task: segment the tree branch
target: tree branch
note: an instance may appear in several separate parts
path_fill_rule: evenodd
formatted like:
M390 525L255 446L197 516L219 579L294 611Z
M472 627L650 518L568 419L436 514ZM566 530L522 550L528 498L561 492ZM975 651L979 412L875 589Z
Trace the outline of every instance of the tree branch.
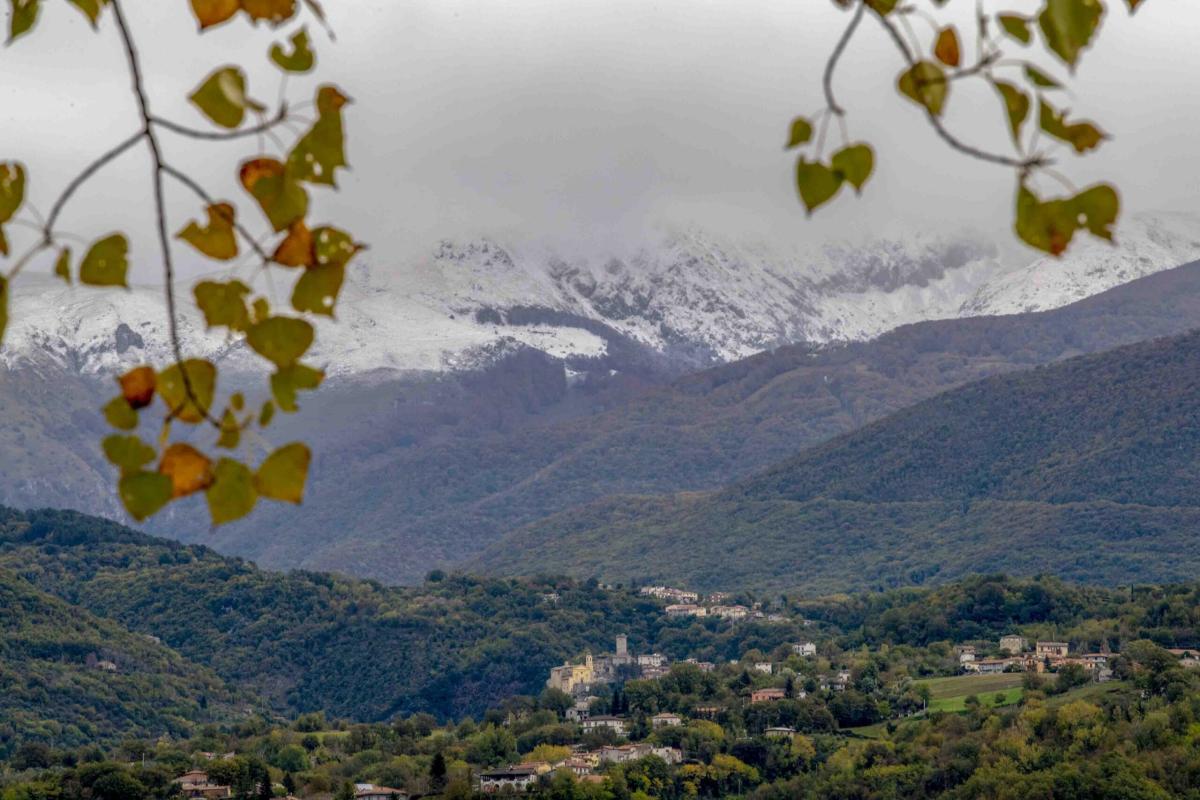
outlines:
M284 122L287 118L288 109L286 105L282 105L274 117L254 127L230 131L208 131L189 127L161 117L149 116L150 123L161 127L180 135L196 139L218 141L233 140L263 133Z
M981 160L1026 171L1051 163L1039 154L1025 159L1020 159L985 151L963 142L947 129L941 119L931 110L922 104L930 123L939 137L954 149L965 154ZM900 34L892 23L883 15L876 13L875 15L901 52L910 68L916 65L917 61ZM865 2L861 2L861 7L865 7Z
M47 245L52 239L53 229L57 219L66 204L75 192L81 186L102 168L138 143L146 134L146 130L140 130L97 158L82 171L68 184L54 204L44 225L43 234Z
M201 403L192 386L187 369L183 368L182 346L179 336L174 281L174 269L168 228L163 175L165 167L162 155L153 127L153 121L145 91L138 54L121 8L121 0L109 0L123 42L131 73L132 85L143 124L143 133L153 160L154 195L155 199L157 230L164 266L169 335L174 358L180 366L180 372L187 398L206 420L219 429L220 425L209 413L209 409Z
M843 108L837 103L833 93L832 84L833 75L840 58L861 21L866 9L866 3L860 1L849 24L839 40L826 65L823 77L823 86L827 105L831 112L841 117L845 113Z

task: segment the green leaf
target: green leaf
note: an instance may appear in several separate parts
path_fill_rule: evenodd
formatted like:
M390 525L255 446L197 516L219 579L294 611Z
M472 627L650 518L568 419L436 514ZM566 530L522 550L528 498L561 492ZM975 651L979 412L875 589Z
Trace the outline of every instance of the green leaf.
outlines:
M300 363L296 363L279 369L271 377L271 389L276 402L281 410L290 413L298 412L297 397L297 390L316 390L324 379L324 372Z
M1009 123L1011 135L1015 143L1020 144L1021 130L1029 112L1030 106L1030 101L1028 96L1013 84L1002 81L995 81L994 85L1001 97L1004 104Z
M813 133L813 129L811 124L805 117L797 117L792 121L785 150L794 148L810 141Z
M153 461L156 455L156 451L137 436L114 434L104 438L102 445L105 454L108 460L121 469L123 474L136 471Z
M1057 81L1032 65L1027 64L1025 67L1025 74L1028 80L1036 86L1042 88L1049 88L1053 89L1062 88L1062 85Z
M199 87L190 95L189 100L215 124L230 129L237 128L243 122L247 108L257 111L263 110L263 106L247 97L244 73L239 68L232 66L226 66L211 73Z
M240 179L243 186L257 201L276 232L286 229L294 222L303 218L308 211L308 194L281 162L268 158L259 158L245 162L240 169Z
M217 442L217 446L227 449L236 449L240 443L241 427L236 418L232 409L226 409L220 423L220 434Z
M112 234L92 244L81 263L80 272L80 281L85 284L99 286L119 286L127 288L128 244L124 234Z
M219 459L213 472L214 479L206 494L211 520L214 525L221 525L244 517L252 511L258 499L258 494L254 487L254 478L249 468L237 461L227 458Z
M1104 7L1100 0L1046 0L1045 8L1037 18L1048 48L1073 68L1077 62L1081 51L1089 45L1104 13Z
M317 266L332 265L346 265L356 253L365 248L362 244L356 243L348 233L331 226L322 226L312 231L314 259Z
M1021 239L1037 249L1058 256L1067 249L1076 231L1082 226L1098 237L1113 241L1112 227L1119 213L1119 195L1111 185L1099 184L1088 188L1074 197L1043 201L1023 184L1019 187L1017 199L1016 232Z
M202 228L197 222L192 221L176 234L177 238L186 241L206 256L218 260L230 260L238 256L238 246L234 229L235 209L231 204L222 202L208 206L206 210L208 224Z
M196 423L205 419L214 397L217 372L215 366L209 361L201 359L191 359L175 364L162 371L158 377L157 390L174 418L187 423ZM191 396L187 393L190 385Z
M867 5L876 12L882 16L886 15L892 12L898 4L898 0L865 0Z
M344 280L345 268L342 264L329 264L308 268L295 284L291 300L293 308L298 311L333 317L335 305Z
M69 0L70 3L80 10L88 19L94 30L97 27L97 23L103 6L106 0Z
M8 43L10 44L32 29L37 20L40 9L40 0L9 0L10 10L10 25Z
M103 409L104 416L111 426L120 430L132 430L136 428L138 423L138 414L124 397L119 396L112 399Z
M296 144L287 159L288 172L299 180L317 184L336 186L336 169L347 166L344 153L344 135L341 110L350 100L335 87L323 85L318 91L316 101L319 116L310 129Z
M257 323L250 327L247 333L247 341L251 348L278 367L286 367L298 360L310 347L314 338L314 332L311 324L304 320L296 318L274 316Z
M843 180L841 174L818 162L809 162L802 158L798 160L796 178L798 191L809 216L818 207L832 199L840 188Z
M260 427L265 428L269 426L275 415L275 405L270 401L265 401L261 409L258 420Z
M26 179L26 172L24 166L18 162L0 162L0 224L10 221L22 204L24 199Z
M310 46L309 38L306 28L303 28L291 37L292 53L286 53L280 44L273 44L269 53L270 59L283 70L295 73L302 73L310 71L315 63L315 58Z
M55 263L54 274L69 285L72 283L70 268L70 262L71 252L70 248L63 247Z
M234 279L227 282L204 281L196 285L194 292L197 304L203 313L208 327L224 326L236 331L244 330L249 325L249 314L246 304L246 296L251 292L250 287L238 280Z
M1032 40L1032 35L1027 18L1013 14L1000 14L997 18L1001 26L1006 34L1027 46Z
M949 84L942 68L933 62L921 61L902 73L898 81L898 88L900 92L925 108L935 116L941 116L949 91Z
M856 193L860 193L862 187L872 174L874 163L873 151L870 146L864 143L858 143L844 148L833 155L831 161L831 166L834 172L840 175L855 188Z
M302 500L311 455L308 447L302 443L292 443L278 449L268 456L260 466L254 477L254 486L260 495L272 499L299 504Z
M1043 100L1040 104L1039 114L1041 129L1049 135L1071 144L1077 153L1083 153L1097 147L1108 136L1093 124L1089 122L1068 123L1065 119L1065 115L1058 112Z
M118 487L119 495L128 512L136 521L141 521L156 513L172 499L172 483L168 476L155 472L139 470L123 476L120 480Z

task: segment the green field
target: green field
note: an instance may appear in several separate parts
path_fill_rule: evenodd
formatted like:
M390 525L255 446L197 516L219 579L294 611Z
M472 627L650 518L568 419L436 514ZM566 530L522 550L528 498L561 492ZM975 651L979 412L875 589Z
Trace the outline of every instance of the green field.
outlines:
M997 692L1021 687L1023 678L1022 673L1001 673L989 675L967 675L918 681L913 685L929 687L933 701L961 698L974 694L983 700L985 695L991 695Z

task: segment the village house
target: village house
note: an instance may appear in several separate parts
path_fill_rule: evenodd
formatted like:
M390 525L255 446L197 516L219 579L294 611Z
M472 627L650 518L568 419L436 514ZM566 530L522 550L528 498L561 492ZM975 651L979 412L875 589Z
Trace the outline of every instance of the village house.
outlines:
M773 702L786 698L786 690L778 687L768 687L765 688L753 690L750 697L751 703Z
M640 594L655 597L659 599L668 600L678 603L697 603L700 599L698 593L664 586L649 586L640 588Z
M679 726L683 724L683 719L677 714L667 712L664 712L653 715L651 719L652 728L656 730L662 728Z
M731 620L739 620L744 619L749 616L750 609L745 606L739 605L716 605L709 608L709 614Z
M1035 651L1037 658L1066 658L1069 653L1069 643L1049 641L1037 641Z
M626 734L628 729L626 720L622 718L614 716L600 715L602 716L594 716L582 721L581 726L585 733L605 728L612 730L623 737Z
M992 674L1003 673L1011 664L1020 663L1020 659L979 659L964 664L963 666L967 671L981 674Z
M716 705L704 705L700 706L697 706L693 709L693 713L697 716L711 719L716 717L724 710L724 706Z
M729 600L733 596L728 592L715 592L708 595L707 599L710 604L722 604Z
M524 792L528 790L529 786L537 781L539 774L537 770L530 767L515 766L506 768L486 771L480 774L480 791L485 794L494 794L506 790L514 792Z
M653 753L653 745L646 743L636 743L616 746L604 746L598 751L600 763L626 763L638 760Z
M1167 650L1179 659L1180 665L1186 668L1195 668L1200 667L1200 650L1188 648L1171 648Z
M664 666L667 662L666 656L660 653L651 653L636 656L636 662L639 666L646 667L659 667Z
M694 658L687 658L684 663L692 664L699 668L703 672L712 672L716 665L712 662L704 661L699 661Z
M596 766L591 759L581 756L573 756L558 764L556 768L566 769L573 773L576 777L581 777L592 774Z
M789 738L796 733L795 729L790 727L776 726L778 727L769 727L764 731L764 735L771 738Z
M1109 654L1101 653L1087 653L1079 656L1078 659L1085 667L1092 669L1098 669L1108 666Z
M566 710L565 717L567 721L576 722L581 722L589 718L591 701L598 699L594 697L587 697L577 701L574 705Z
M645 680L655 680L660 679L669 674L670 668L666 666L649 666L641 668L640 677Z
M1027 640L1023 637L1018 635L1010 634L1001 637L999 641L999 649L1003 652L1013 655L1017 655L1025 651L1028 646Z
M191 770L175 779L174 783L179 784L180 794L186 798L194 798L206 800L214 800L218 798L228 798L232 794L230 786L209 783L208 773L202 770Z
M769 675L772 674L773 666L771 662L757 662L752 665L752 669L757 672Z
M794 654L803 657L815 657L817 653L817 649L816 644L808 641L791 645Z
M547 687L572 694L579 690L585 689L595 682L595 673L593 659L591 654L586 654L583 664L574 664L566 663L561 666L551 668L550 676L547 682Z
M356 800L407 800L409 795L406 791L398 789L370 784L360 784L356 786L355 796Z
M110 660L100 660L95 663L95 668L102 671L113 672L117 672L118 670L117 664Z
M708 612L704 607L694 604L673 604L666 606L665 611L668 617L672 617L676 618L689 616L702 617L707 616Z

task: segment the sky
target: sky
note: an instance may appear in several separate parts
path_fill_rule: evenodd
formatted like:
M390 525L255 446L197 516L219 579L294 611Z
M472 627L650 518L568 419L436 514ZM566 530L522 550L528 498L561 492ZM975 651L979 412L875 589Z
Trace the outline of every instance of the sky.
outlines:
M356 102L346 110L350 170L336 195L319 191L314 217L340 223L371 245L374 266L428 251L437 239L487 235L589 249L628 243L664 226L695 226L718 235L777 244L862 241L908 230L945 234L969 230L1011 242L1012 172L957 155L934 136L919 110L894 92L900 55L869 18L851 43L834 80L851 138L875 145L877 171L860 198L848 192L807 220L792 185L794 156L781 148L792 116L821 109L820 72L849 15L822 0L324 0L337 41L310 24L319 60L315 75L289 80L283 90L294 103L310 98L317 82L337 82ZM1200 1L1147 0L1131 19L1123 2L1107 0L1109 10L1098 44L1085 54L1064 107L1099 124L1114 137L1086 159L1060 149L1059 171L1080 187L1104 178L1120 185L1127 214L1160 210L1200 212L1200 156L1194 142L1200 127ZM0 52L0 159L19 159L30 169L30 198L44 213L63 184L91 159L138 127L123 53L110 18L96 32L65 2L50 2L36 31ZM266 60L267 47L292 32L234 22L198 37L186 0L123 0L144 60L154 112L200 128L206 122L184 98L212 69L230 62L245 66L252 95L271 106L281 94L279 74ZM119 228L131 233L136 277L151 281L158 268L150 224L150 165L143 152L130 152L76 198L63 218L64 228L85 240ZM258 225L257 213L236 183L236 164L259 147L253 140L213 145L163 135L168 159L200 178L213 194L237 201L245 219ZM962 138L988 148L1004 150L1008 137L999 104L990 87L954 87L945 120ZM193 199L172 187L173 229L201 212ZM969 27L972 3L956 0L938 15ZM1030 0L983 0L987 9L1033 10ZM185 272L209 268L180 248ZM918 18L913 30L928 42L930 25ZM1044 56L1040 61L1060 76L1066 71Z

